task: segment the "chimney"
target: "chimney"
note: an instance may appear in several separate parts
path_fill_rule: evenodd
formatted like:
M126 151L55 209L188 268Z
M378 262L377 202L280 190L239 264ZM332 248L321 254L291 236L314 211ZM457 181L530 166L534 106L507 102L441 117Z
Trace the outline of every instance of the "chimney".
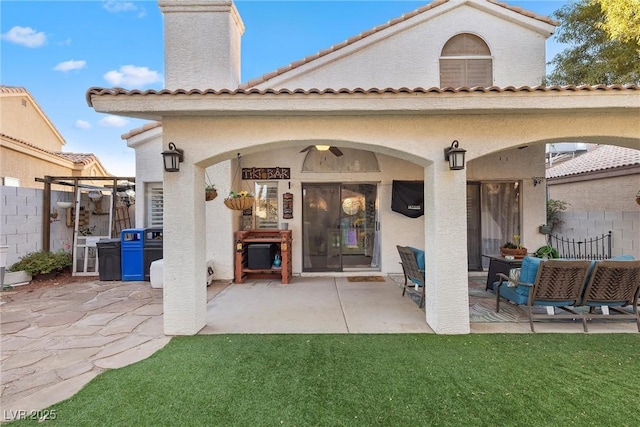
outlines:
M172 90L179 89L237 89L240 83L241 58L240 57L241 37L244 31L244 26L233 1L197 0L159 0L159 6L164 16L165 76L165 88Z

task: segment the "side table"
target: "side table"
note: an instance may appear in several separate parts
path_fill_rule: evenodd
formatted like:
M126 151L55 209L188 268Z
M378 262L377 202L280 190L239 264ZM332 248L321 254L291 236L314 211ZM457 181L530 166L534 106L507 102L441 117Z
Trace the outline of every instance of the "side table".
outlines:
M514 268L519 268L522 264L522 259L506 259L502 256L498 254L492 255L494 254L487 255L483 254L482 256L490 259L489 269L487 279L486 286L485 290L493 290L493 283L498 281L498 273L502 273L509 277L510 270Z

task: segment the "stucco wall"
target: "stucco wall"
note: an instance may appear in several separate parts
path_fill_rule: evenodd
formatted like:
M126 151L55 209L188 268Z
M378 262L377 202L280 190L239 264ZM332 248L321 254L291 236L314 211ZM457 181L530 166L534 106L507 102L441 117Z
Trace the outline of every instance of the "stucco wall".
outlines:
M493 84L497 86L539 85L545 73L545 41L547 37L538 32L507 19L469 5L455 6L456 1L437 7L433 10L374 34L353 45L342 48L324 58L317 59L289 73L271 80L259 87L315 88L396 87L440 87L439 60L443 46L452 37L461 33L470 33L481 37L489 46L493 60ZM509 11L510 17L524 21L535 21ZM489 5L489 9L505 11L505 9ZM537 21L536 26L547 25Z
M32 252L42 250L43 190L27 188L0 186L0 245L8 245L7 267L18 261L20 257ZM51 222L51 251L65 250L70 252L73 241L73 228L66 226L64 210L58 210L58 219ZM58 192L52 191L52 200L58 200Z
M35 181L35 177L43 178L45 175L56 176L70 176L75 175L71 169L67 167L22 153L18 152L2 147L0 158L0 175L19 179L21 187L42 189L43 184ZM61 159L54 159L58 162L65 162ZM70 161L66 163L71 165Z
M41 148L52 151L61 151L64 142L59 135L55 132L46 118L42 114L37 106L35 106L28 95L25 93L18 95L4 95L0 96L0 110L2 113L0 116L0 128L1 132L14 138L34 144Z

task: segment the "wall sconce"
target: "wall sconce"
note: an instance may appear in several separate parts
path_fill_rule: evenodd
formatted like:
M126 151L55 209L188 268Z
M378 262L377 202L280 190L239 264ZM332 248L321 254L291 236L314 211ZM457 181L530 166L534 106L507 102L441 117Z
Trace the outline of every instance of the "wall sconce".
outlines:
M543 177L534 177L532 178L533 182L533 186L535 187L539 184L543 183L545 178Z
M166 172L179 172L179 163L184 161L184 152L182 149L178 149L173 142L169 142L169 149L161 153L163 157L164 163L164 168Z
M445 147L444 152L445 160L449 162L449 166L450 170L460 170L464 169L465 165L465 156L466 150L459 148L459 142L456 140L454 140L450 147Z

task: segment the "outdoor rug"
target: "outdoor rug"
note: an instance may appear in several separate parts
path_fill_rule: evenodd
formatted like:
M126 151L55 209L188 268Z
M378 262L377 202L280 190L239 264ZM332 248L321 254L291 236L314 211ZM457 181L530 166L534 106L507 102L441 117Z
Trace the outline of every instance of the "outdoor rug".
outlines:
M350 276L352 277L347 277L349 283L350 282L384 282L385 278L382 276Z

